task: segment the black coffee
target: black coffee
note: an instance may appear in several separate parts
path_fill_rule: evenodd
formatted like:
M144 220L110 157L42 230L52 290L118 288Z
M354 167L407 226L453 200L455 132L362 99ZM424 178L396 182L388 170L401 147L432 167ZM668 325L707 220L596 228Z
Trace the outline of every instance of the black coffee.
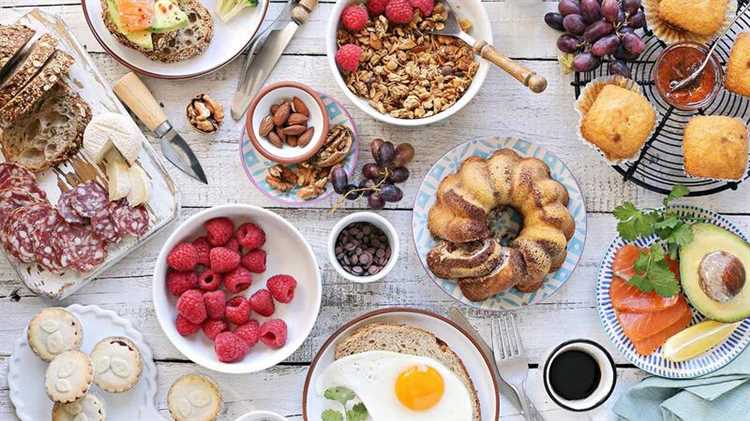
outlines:
M579 400L587 398L596 390L600 383L601 379L601 372L597 361L589 354L585 352L576 350L569 350L558 354L550 364L549 373L549 379L551 388L561 397L566 400Z

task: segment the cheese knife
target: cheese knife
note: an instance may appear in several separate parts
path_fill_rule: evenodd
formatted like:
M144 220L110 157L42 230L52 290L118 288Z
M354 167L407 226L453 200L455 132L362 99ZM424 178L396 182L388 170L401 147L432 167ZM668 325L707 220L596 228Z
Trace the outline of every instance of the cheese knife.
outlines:
M231 114L234 120L239 121L247 110L252 99L257 93L274 68L285 49L297 31L307 20L310 14L318 4L318 0L299 0L299 2L291 1L281 13L275 22L256 38L253 42L245 58L241 72L238 88L232 101Z
M136 74L130 72L117 81L113 86L113 90L119 98L146 126L160 141L161 150L166 159L179 169L188 175L206 184L208 181L200 163L188 144L174 129L161 107L151 92Z

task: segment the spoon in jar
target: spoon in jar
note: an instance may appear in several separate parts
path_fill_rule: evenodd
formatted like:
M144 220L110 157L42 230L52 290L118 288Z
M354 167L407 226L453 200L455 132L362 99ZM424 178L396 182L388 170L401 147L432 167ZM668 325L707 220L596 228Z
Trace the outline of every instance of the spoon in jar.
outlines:
M706 56L699 67L686 78L679 81L671 81L669 85L669 93L672 93L687 86L700 76L705 69L719 43L719 40L725 36L729 30L743 14L747 11L750 6L748 2L736 15L732 21L715 41L707 53Z

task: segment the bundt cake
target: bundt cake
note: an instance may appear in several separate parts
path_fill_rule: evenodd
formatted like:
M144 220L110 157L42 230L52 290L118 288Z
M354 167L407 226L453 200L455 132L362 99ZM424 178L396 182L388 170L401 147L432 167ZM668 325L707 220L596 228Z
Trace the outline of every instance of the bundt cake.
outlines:
M436 276L456 280L467 298L479 302L513 286L524 292L531 292L540 288L546 275L560 268L565 261L567 244L574 234L575 223L567 207L568 193L564 186L551 178L549 167L539 159L521 157L511 149L500 149L487 159L472 156L464 161L457 172L444 178L438 188L436 202L428 214L428 228L434 237L442 240L427 255L428 266ZM507 248L492 237L488 217L491 211L509 205L523 216L523 229Z

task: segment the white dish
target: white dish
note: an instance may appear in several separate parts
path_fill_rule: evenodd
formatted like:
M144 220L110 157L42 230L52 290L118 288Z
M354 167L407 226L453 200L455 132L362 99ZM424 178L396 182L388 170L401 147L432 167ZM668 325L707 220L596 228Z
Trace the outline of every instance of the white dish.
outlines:
M317 318L321 302L322 283L318 264L311 247L294 226L275 213L255 206L238 204L214 207L195 214L177 228L165 243L157 260L153 281L153 299L156 316L162 329L172 344L190 360L206 368L222 373L243 374L261 371L280 363L300 347L309 334ZM286 304L277 304L275 313L270 318L282 318L288 325L288 340L281 349L271 349L259 342L240 362L224 363L217 359L212 342L200 332L188 337L181 336L174 327L177 315L176 298L167 292L165 279L167 270L166 257L170 250L181 241L192 240L204 234L203 223L215 217L227 217L233 220L236 228L240 223L251 222L258 224L266 233L266 243L262 248L268 253L267 270L262 274L254 274L252 286L241 294L248 297L257 290L265 287L267 278L277 274L288 274L294 276L298 282L293 302ZM262 323L266 319L253 313L253 317Z
M470 334L453 322L441 316L424 310L407 308L387 308L367 313L347 323L329 337L321 347L310 366L303 390L303 420L308 421L320 421L320 415L327 407L327 400L316 393L315 385L323 370L334 361L335 344L361 327L373 323L388 323L413 326L430 332L449 345L462 361L477 391L481 410L481 420L486 421L499 421L500 415L498 381L489 363L491 357L484 354Z
M143 362L143 371L140 379L134 388L127 392L115 394L106 392L93 385L91 390L105 402L108 421L158 420L162 418L155 406L157 387L156 379L157 373L151 350L140 332L136 330L130 321L119 316L115 312L95 306L85 306L74 304L66 308L78 318L83 328L83 339L81 351L89 353L98 341L108 336L124 336L130 338L139 348ZM18 417L21 421L36 421L50 419L52 403L46 394L44 384L46 371L48 364L36 356L30 348L25 333L16 341L9 363L8 382L10 397Z
M197 77L214 71L227 64L243 52L260 27L267 12L269 0L259 0L256 7L246 9L225 24L216 14L217 0L202 0L201 2L209 11L213 19L214 33L210 44L202 54L187 60L175 63L164 63L151 60L143 54L120 43L107 29L102 18L102 8L100 0L82 0L82 6L85 18L94 36L104 49L119 62L134 71L147 76L165 79L185 79Z
M326 45L329 67L338 86L355 105L372 117L387 124L412 127L428 125L445 119L456 113L469 103L478 92L486 79L490 66L488 62L477 56L476 58L479 62L479 68L471 84L462 97L451 107L433 116L419 119L405 119L395 118L380 112L368 104L366 99L358 96L349 89L341 75L335 60L335 56L337 48L336 35L339 25L339 18L345 7L354 2L350 0L337 0L330 14L326 32ZM454 9L457 16L469 19L473 25L470 34L479 40L487 40L491 45L493 41L493 35L490 21L484 6L480 0L465 0L460 2L454 1L450 3Z
M276 413L269 411L254 411L238 417L235 421L286 421L286 418Z
M328 240L328 255L331 264L339 275L352 282L359 283L368 283L375 282L382 279L390 273L395 266L398 259L400 250L399 245L399 237L397 232L393 225L385 218L372 212L356 212L340 220L331 231ZM344 270L336 257L335 249L337 240L342 230L351 224L360 222L366 222L375 226L381 230L386 234L391 250L391 255L387 264L376 274L369 276L356 276Z

